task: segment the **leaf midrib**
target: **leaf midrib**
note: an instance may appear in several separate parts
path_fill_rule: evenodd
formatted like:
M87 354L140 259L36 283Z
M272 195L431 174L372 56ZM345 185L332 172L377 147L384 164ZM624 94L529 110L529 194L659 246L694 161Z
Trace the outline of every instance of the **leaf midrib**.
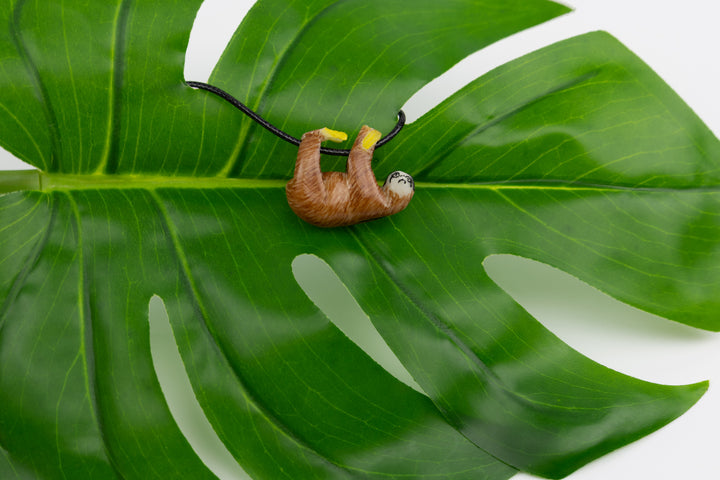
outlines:
M289 179L263 179L148 175L56 174L34 170L24 171L0 171L0 194L19 191L55 191L121 189L139 189L150 190L170 188L189 189L283 189ZM503 190L589 192L709 193L720 193L720 185L693 186L641 187L622 185L583 183L558 180L537 179L512 181L502 180L469 183L420 181L415 184L419 193L425 190L454 190L497 191Z

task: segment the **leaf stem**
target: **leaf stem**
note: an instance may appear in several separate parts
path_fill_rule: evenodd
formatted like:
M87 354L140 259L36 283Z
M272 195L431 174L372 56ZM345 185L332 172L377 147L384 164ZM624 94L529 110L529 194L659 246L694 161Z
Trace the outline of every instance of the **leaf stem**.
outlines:
M147 189L170 188L249 188L253 189L264 188L272 188L283 189L287 180L280 179L243 179L208 177L193 177L146 175L63 174L42 172L38 170L28 170L24 171L0 171L0 194L18 191L31 190L38 191L77 190L84 189Z
M41 190L41 173L37 170L20 170L18 171L0 171L0 194L3 194L17 191L32 190Z

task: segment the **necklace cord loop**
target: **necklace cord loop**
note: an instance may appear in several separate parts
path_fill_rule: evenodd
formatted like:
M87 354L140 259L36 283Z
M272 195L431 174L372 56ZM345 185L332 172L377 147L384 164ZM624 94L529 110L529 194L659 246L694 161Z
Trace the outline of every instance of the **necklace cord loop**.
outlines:
M263 127L280 138L296 146L300 146L300 139L296 138L271 124L255 112L227 92L215 86L206 83L194 81L186 81L187 85L193 88L205 90L211 92L227 101ZM405 123L406 118L403 110L398 110L398 120L394 128L385 136L378 141L375 145L376 148L383 146L395 137L402 129ZM347 149L338 149L322 147L320 151L324 154L338 156L348 156L351 150Z

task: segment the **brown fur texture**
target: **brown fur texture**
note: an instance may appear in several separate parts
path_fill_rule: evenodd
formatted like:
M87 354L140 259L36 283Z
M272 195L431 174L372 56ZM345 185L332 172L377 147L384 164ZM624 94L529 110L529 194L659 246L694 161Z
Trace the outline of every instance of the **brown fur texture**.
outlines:
M320 148L323 141L330 139L322 129L305 133L301 140L297 157L294 176L286 185L286 193L289 206L299 217L307 222L320 227L330 227L347 226L397 213L407 206L413 195L412 191L407 195L399 196L385 186L379 187L371 167L371 162L375 146L374 142L367 150L363 146L363 139L373 131L372 127L364 126L355 141L348 158L347 172L322 172L320 165Z

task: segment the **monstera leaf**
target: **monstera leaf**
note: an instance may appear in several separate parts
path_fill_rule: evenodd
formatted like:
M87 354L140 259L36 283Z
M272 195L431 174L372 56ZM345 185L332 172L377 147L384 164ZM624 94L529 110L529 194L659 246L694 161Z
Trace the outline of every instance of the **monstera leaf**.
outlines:
M591 33L542 49L485 75L412 124L376 154L375 169L379 179L398 168L415 175L418 190L408 210L396 216L348 228L324 230L300 222L285 204L284 184L292 172L296 150L267 133L212 94L187 87L182 75L185 48L199 1L3 0L0 16L0 140L3 146L39 170L0 175L0 290L0 477L25 479L216 478L191 448L168 408L152 359L148 306L161 298L197 401L224 446L253 478L402 478L505 479L520 470L556 478L671 421L692 405L708 385L662 386L623 376L581 356L546 330L485 275L482 262L489 254L512 253L551 264L636 307L700 328L720 330L719 142L693 113L642 62L606 33ZM389 0L259 0L239 28L210 79L295 136L324 125L355 133L363 123L388 131L400 107L420 87L470 53L508 35L566 12L566 8L544 0ZM356 345L310 300L292 273L298 258L324 262L341 280L424 394L397 380ZM343 159L329 159L325 168L342 168Z

